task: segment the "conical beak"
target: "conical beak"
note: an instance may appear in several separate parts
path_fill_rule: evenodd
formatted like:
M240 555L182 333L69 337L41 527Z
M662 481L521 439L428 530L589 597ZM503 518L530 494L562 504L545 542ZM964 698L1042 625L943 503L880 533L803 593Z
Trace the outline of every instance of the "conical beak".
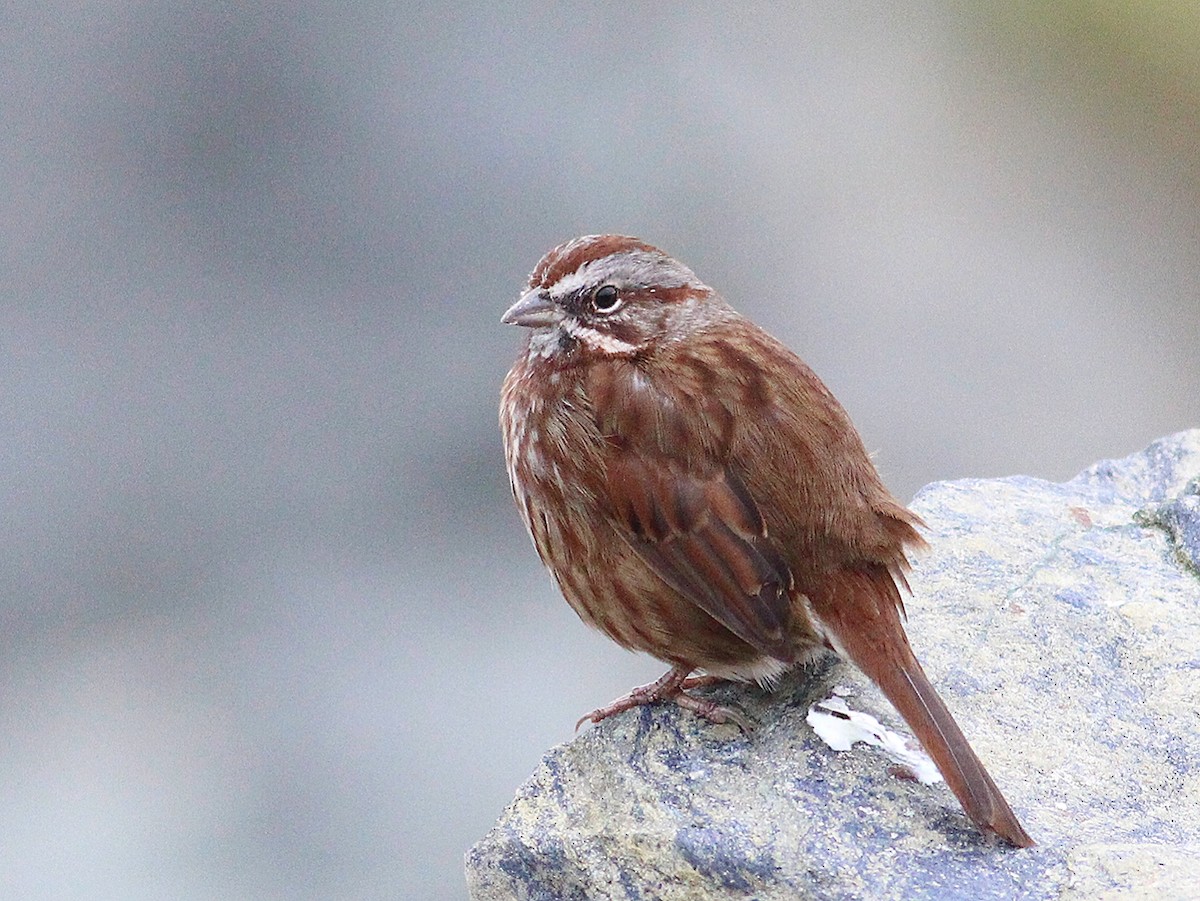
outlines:
M557 323L561 315L561 310L553 301L538 290L534 289L526 292L502 317L501 322L530 328L549 326Z

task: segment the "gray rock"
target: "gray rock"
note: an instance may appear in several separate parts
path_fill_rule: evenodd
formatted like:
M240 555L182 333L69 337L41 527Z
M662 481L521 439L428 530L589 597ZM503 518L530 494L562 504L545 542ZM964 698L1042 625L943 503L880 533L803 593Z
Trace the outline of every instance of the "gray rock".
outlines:
M759 725L748 737L666 705L627 712L549 752L491 831L467 854L467 878L474 899L877 898L989 899L1114 896L1200 898L1200 429L1169 437L1126 459L1099 463L1062 485L1024 477L933 484L912 505L929 522L932 547L913 573L908 627L916 652L1039 847L1024 852L990 845L974 831L946 786L908 781L879 751L861 745L836 753L804 721L810 705L838 689L850 705L907 734L903 721L854 668L837 662L800 675L770 693L740 685L708 690L722 703L740 707Z

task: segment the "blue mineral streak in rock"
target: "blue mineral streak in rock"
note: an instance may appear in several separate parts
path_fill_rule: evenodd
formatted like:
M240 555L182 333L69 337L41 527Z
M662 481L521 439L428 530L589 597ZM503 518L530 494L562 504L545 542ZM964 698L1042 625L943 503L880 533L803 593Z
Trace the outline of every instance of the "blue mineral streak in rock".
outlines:
M685 827L676 832L675 845L686 860L720 886L745 892L762 883L751 879L756 876L763 880L773 878L779 870L770 854L761 852L746 838L744 826L731 822L719 827Z

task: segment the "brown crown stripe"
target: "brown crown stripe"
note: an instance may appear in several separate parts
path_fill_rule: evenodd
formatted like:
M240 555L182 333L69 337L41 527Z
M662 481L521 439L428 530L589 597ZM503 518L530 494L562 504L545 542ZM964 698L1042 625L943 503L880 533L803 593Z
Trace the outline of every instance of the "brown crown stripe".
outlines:
M576 239L558 246L541 260L531 275L529 283L531 287L549 288L562 278L575 272L586 263L614 254L634 250L663 253L658 249L633 237L618 235L602 235Z

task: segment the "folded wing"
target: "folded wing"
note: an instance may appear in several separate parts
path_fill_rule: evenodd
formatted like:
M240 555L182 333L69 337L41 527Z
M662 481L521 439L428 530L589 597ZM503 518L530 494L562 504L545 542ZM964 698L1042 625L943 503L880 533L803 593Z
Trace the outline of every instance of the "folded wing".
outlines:
M786 663L794 662L797 655L788 634L793 577L786 563L770 543L765 525L755 502L734 474L721 470L700 474L686 471L678 461L627 451L609 465L607 485L611 507L625 540L662 580L755 648Z

